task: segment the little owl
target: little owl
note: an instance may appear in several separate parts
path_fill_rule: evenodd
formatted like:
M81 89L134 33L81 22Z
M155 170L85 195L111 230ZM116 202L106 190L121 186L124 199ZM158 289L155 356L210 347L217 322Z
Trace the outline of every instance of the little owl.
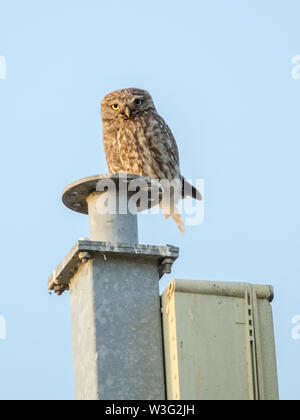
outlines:
M123 173L134 174L160 180L167 180L177 186L175 203L167 208L161 206L166 217L172 216L183 234L184 232L184 224L176 208L176 201L188 195L201 201L201 195L199 191L188 183L181 174L179 162L179 154L174 136L164 120L157 112L151 96L147 91L133 88L118 90L108 94L101 103L103 130L103 140L109 173Z

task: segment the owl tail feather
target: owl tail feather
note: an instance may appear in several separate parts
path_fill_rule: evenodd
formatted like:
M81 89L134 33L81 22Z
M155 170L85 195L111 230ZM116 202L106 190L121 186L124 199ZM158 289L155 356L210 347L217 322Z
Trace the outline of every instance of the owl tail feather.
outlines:
M173 216L172 217L177 225L177 226L182 234L184 235L185 233L185 226L181 216L179 214L175 213L171 215Z
M182 197L184 198L187 196L191 197L197 200L202 200L202 196L200 192L183 177L182 178Z
M185 227L184 223L180 214L176 212L176 209L170 212L171 209L168 210L164 209L164 208L160 202L160 207L161 207L165 218L168 219L169 219L171 215L172 217L180 231L184 236L185 232Z

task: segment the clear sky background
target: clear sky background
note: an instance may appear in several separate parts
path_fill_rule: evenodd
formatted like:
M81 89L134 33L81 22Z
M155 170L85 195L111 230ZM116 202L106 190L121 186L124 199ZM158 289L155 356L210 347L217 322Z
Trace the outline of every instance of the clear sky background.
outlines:
M274 312L280 391L282 399L300 399L300 340L292 339L293 317L300 314L299 163L299 129L300 81L292 77L292 58L300 53L300 2L296 0L194 0L108 1L94 0L34 1L0 0L0 54L7 59L7 80L0 80L1 273L0 278L0 315L6 319L7 339L0 341L0 399L74 399L69 296L50 296L47 291L47 278L80 237L88 236L88 221L86 216L73 213L61 204L61 190L69 183L82 177L107 172L101 137L100 99L111 90L127 87L140 87L150 91L160 112L172 129L179 146L182 170L186 177L205 180L205 219L202 225L188 228L183 238L172 221L165 221L162 216L142 216L140 220L140 242L147 244L172 244L180 247L180 258L174 266L173 277L181 278L273 284L275 291Z

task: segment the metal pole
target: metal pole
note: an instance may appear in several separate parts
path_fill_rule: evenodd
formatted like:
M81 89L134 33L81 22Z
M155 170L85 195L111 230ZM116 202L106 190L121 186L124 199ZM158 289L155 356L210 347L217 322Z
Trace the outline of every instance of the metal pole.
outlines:
M111 192L99 192L97 185L103 179L112 179L116 186L116 192L120 189L119 177L106 175L87 178L76 182L66 188L63 194L63 201L72 210L89 215L91 240L79 241L50 277L48 287L60 294L69 288L71 299L71 310L74 368L75 394L77 400L96 400L100 399L117 400L158 400L165 399L165 381L163 357L162 323L160 310L159 279L165 272L170 272L173 261L178 257L178 249L169 245L162 246L138 245L137 214L121 214L118 206L115 214L102 214L101 206L110 196ZM117 200L125 199L119 196Z
M138 230L137 215L129 212L128 207L128 202L127 197L117 194L116 197L113 191L99 192L92 194L87 198L89 218L90 234L90 239L96 241L101 241L117 243L125 243L138 244ZM116 212L105 212L104 204L111 201L115 201ZM118 210L120 206L124 206L125 205L126 213L120 214Z

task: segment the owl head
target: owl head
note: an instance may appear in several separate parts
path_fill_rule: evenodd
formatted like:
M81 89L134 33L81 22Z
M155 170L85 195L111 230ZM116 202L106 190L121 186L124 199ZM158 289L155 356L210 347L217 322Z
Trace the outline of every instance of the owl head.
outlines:
M135 88L129 88L112 92L105 96L101 103L101 107L102 117L103 120L122 119L129 119L133 118L138 114L147 110L155 108L151 95L147 91Z

